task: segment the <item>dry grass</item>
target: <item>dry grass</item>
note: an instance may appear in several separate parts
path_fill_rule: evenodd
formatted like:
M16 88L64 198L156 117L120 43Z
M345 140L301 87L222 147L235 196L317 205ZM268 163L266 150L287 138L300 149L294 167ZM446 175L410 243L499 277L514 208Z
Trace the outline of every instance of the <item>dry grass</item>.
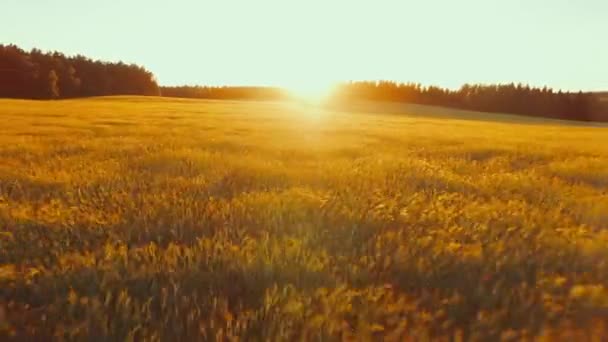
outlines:
M56 102L0 101L0 337L131 340L308 340L373 339L400 340L448 339L485 340L534 338L571 340L608 337L608 127L590 126L409 106L398 109L412 115L369 113L369 108L344 112L278 103L224 102L121 97ZM395 113L394 107L374 110Z

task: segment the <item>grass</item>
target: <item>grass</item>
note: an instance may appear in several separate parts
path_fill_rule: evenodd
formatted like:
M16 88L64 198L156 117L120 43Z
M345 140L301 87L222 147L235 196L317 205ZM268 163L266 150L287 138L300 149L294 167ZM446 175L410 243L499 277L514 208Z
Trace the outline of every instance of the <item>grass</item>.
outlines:
M395 340L580 340L608 338L608 127L464 112L417 106L352 108L347 113L291 104L118 97L46 102L0 100L0 337L17 339L134 340Z

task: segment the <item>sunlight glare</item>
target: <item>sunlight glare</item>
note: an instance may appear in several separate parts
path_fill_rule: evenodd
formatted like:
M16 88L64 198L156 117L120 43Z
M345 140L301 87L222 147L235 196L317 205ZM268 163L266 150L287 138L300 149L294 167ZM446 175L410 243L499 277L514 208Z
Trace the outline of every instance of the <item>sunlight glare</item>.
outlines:
M302 82L300 83L295 83L286 87L294 99L308 103L315 104L320 104L330 96L336 84L332 82Z

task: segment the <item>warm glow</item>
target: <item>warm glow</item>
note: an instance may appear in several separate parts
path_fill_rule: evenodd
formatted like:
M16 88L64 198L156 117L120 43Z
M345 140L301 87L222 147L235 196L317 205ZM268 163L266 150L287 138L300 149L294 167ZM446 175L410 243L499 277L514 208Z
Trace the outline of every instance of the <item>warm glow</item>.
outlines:
M300 100L311 103L319 103L323 101L329 97L335 85L333 82L307 82L309 83L304 83L289 85L288 84L287 89L290 93L296 100Z

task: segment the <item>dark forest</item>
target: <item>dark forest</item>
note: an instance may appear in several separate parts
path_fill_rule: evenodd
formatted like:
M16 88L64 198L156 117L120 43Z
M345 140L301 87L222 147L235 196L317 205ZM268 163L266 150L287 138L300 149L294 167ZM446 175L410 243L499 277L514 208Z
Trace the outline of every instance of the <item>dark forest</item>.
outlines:
M36 49L27 52L13 45L4 46L0 44L0 97L9 98L38 99L51 99L117 95L160 95L159 88L153 74L149 71L137 65L119 62L113 63L95 60L79 55L71 57L58 52L46 52Z

